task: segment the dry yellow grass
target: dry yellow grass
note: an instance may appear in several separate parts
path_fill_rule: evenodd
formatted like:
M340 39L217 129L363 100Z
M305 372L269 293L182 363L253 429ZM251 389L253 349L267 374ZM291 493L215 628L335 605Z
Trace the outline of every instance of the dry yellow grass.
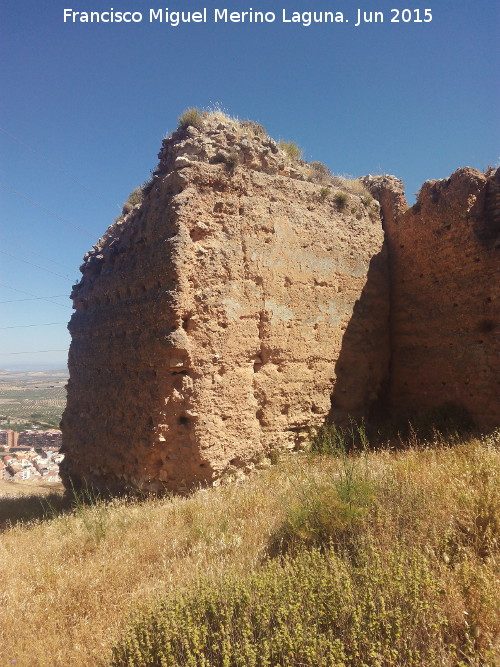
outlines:
M334 175L332 177L332 184L350 193L361 197L365 197L371 200L373 199L371 195L367 189L361 181L357 178L352 177L348 176Z
M188 498L160 499L131 502L116 500L87 507L43 521L13 526L3 533L0 545L1 612L0 629L0 664L35 667L108 665L112 646L119 640L133 610L150 604L156 597L181 590L203 575L217 579L227 572L246 573L260 565L273 535L294 506L339 478L345 461L297 455L238 484L200 491ZM409 543L432 555L443 586L443 605L450 623L450 632L463 632L466 623L481 655L497 655L500 614L494 593L498 590L498 526L493 515L498 508L500 492L494 482L500 472L500 456L496 447L475 441L451 448L372 453L356 462L356 473L368 479L374 490L374 500L359 529L366 531L381 544Z

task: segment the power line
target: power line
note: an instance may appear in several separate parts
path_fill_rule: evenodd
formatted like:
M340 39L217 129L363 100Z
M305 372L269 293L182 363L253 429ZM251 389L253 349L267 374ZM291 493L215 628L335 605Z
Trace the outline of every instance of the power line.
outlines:
M60 274L44 267L42 267L29 261L15 256L5 251L0 250L0 254L1 253L14 259L17 261L20 261L51 274L68 280L72 280L69 276Z
M46 300L54 298L60 298L64 297L65 298L69 295L65 294L61 294L63 295L54 295L46 297L34 297L21 299L11 300L0 301L0 304L15 303L27 301L40 300ZM55 304L58 305L63 305L61 304Z
M70 226L79 231L92 238L94 237L87 231L63 217L56 213L46 208L37 202L22 194L2 183L0 183L0 187L6 190L27 201L60 221L64 224Z
M46 326L57 325L68 324L65 322L54 322L52 323L35 324L23 325L10 326L4 327L0 327L0 331L1 330L20 328L27 328L31 327Z
M2 283L0 283L0 287L3 287L10 290L33 297L37 299L41 299L46 301L54 305L58 305L58 306L63 308L67 308L70 306L65 306L59 303L52 301L50 301L48 297L38 297L32 293L17 289Z
M3 353L1 354L9 355L30 354L48 353L51 352L67 352L68 350L67 348L65 349L43 350L33 351L11 352L7 353Z
M1 132L15 141L26 149L39 157L52 167L62 173L85 190L107 204L109 203L97 193L90 189L73 176L70 172L54 163L40 152L35 149L18 138L10 132L0 127L0 132Z
M25 246L2 235L0 235L0 238L9 243L14 244L19 248L22 249L30 254L32 254L42 258L60 267L68 270L72 270L72 268L62 264L56 261L51 259L44 254L36 252L31 250Z

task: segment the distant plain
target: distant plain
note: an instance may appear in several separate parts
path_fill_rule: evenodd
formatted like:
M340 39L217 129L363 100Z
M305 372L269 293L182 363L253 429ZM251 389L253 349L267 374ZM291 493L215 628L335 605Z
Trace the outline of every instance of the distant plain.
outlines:
M21 372L5 370L0 370L0 422L10 421L14 423L0 423L0 428L11 428L15 430L26 428L33 423L46 428L58 428L59 424L66 402L66 394L65 385L69 376L66 371L56 370Z

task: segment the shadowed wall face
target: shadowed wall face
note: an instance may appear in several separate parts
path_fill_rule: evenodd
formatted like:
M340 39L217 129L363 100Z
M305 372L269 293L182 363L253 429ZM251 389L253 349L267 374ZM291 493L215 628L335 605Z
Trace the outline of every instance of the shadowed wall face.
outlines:
M253 466L275 447L299 447L311 426L322 424L330 412L333 393L337 418L364 415L377 398L388 371L388 289L386 261L373 261L374 257L384 257L382 228L376 207L359 194L347 194L340 205L317 184L305 181L269 138L243 133L237 124L208 122L203 133L192 128L164 142L156 175L141 204L112 226L85 260L82 280L73 293L76 310L69 327L72 335L67 409L63 418L65 460L62 471L67 484L88 482L117 492L129 488L183 490ZM227 164L235 145L240 147L237 166Z
M433 408L451 402L467 409L481 427L495 427L500 423L500 228L499 171L485 175L470 168L463 168L456 171L449 179L424 183L415 206L403 213L397 187L385 193L384 224L389 246L391 274L391 326L392 348L390 403L395 412L411 413L418 409Z

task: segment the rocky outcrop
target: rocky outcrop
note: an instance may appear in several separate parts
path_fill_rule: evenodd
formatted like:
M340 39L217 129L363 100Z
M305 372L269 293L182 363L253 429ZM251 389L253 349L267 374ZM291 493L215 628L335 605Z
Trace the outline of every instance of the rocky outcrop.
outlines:
M329 415L337 420L367 415L380 398L387 379L389 351L388 324L389 309L387 263L378 207L364 191L340 192L334 183L310 182L321 169L291 158L255 124L237 122L216 114L204 118L201 128L180 129L163 142L158 169L142 191L142 201L125 209L126 215L115 223L85 257L82 280L73 290L75 312L69 326L72 337L69 359L68 403L62 421L65 457L61 473L67 484L90 484L113 492L134 488L183 490L262 463L273 448L299 448L311 427L323 423Z
M458 169L449 179L425 182L413 207L406 207L401 182L393 177L367 177L363 181L381 203L383 221L389 248L391 281L391 371L389 403L392 412L407 414L452 403L467 410L480 427L496 427L500 422L500 170L482 173L470 168Z

